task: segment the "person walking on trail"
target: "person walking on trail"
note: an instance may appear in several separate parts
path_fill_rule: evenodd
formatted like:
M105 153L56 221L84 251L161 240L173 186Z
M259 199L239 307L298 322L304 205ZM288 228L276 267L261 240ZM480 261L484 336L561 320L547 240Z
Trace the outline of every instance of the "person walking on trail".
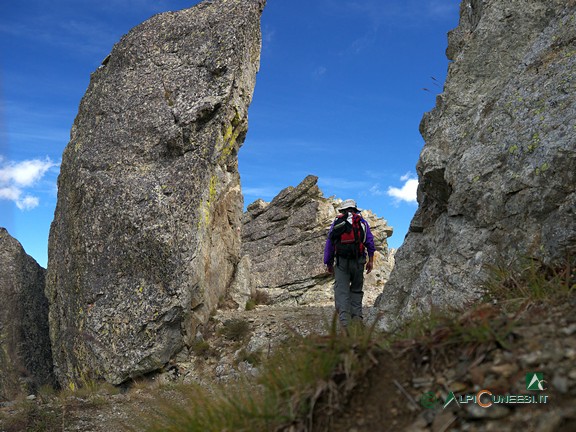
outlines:
M368 274L372 271L375 251L374 239L368 223L364 220L354 200L348 199L339 204L338 211L340 212L330 227L324 250L324 263L328 272L335 275L334 289L335 305L339 320L342 327L347 328L351 321L357 321L362 322L362 311L364 268Z

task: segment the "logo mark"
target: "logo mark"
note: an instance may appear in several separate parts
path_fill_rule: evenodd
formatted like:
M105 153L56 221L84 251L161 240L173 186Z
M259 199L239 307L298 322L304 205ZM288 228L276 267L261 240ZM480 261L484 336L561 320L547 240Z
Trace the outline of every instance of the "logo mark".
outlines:
M547 389L542 384L547 382L543 378L543 373L537 372L532 373L526 373L526 389L533 391L542 391Z
M443 406L443 410L444 409L453 401L455 401L458 406L460 406L456 397L452 391L450 391Z

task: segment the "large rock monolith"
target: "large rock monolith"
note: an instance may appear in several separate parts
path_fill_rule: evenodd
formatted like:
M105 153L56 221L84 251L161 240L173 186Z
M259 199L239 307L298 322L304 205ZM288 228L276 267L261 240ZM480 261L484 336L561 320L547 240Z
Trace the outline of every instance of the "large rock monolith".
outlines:
M100 378L115 384L162 367L177 354L184 352L196 333L197 327L206 321L233 278L240 255L240 230L243 204L237 167L237 153L247 133L247 110L253 94L261 47L260 16L266 0L207 0L187 10L160 14L134 28L116 44L108 57L93 74L73 126L70 141L63 154L56 211L50 234L47 291L50 302L50 324L56 374L62 384Z
M8 233L6 229L0 227L0 396L0 400L10 400L20 395L35 391L42 385L54 385L55 381L52 369L52 357L48 326L48 302L44 292L45 284L45 271L33 258L26 254L21 244Z
M447 57L452 60L443 93L438 96L436 107L423 117L420 128L426 143L417 166L419 178L418 209L411 223L409 234L396 255L396 265L389 282L377 303L391 320L436 306L461 306L480 297L482 285L490 275L489 268L496 263L507 265L515 260L531 257L550 263L576 253L576 23L576 2L562 0L496 1L463 0L459 26L449 34Z

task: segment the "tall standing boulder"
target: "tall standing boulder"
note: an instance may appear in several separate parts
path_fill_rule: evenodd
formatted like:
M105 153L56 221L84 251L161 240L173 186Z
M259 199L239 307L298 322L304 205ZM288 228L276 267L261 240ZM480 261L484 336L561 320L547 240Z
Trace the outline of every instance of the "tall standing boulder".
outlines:
M249 205L243 219L242 238L242 254L250 259L252 272L251 276L256 289L262 290L270 296L273 303L291 306L331 302L332 294L333 277L326 273L323 262L323 254L328 230L337 213L336 209L341 200L324 197L317 184L318 178L310 174L298 186L285 188L269 203L259 200ZM375 295L370 299L372 293L380 292L390 273L393 264L393 260L387 246L387 238L392 235L393 230L386 222L369 211L363 211L363 215L370 225L377 248L374 271L365 278L366 303L374 302Z
M576 252L576 24L576 2L562 0L496 1L464 0L461 4L460 24L449 35L447 56L452 61L443 93L438 96L436 107L423 117L420 128L426 143L417 165L419 178L418 209L411 223L409 234L396 256L396 265L388 285L377 303L387 317L405 316L433 305L462 305L479 297L481 284L488 278L487 266L499 262L504 264L529 255L551 263Z
M266 0L214 0L201 3L189 9L157 15L127 33L95 72L80 105L62 161L57 206L50 234L47 291L50 302L50 324L56 374L62 384L101 377L114 384L162 367L191 342L198 325L206 321L233 278L240 255L240 229L243 203L237 167L237 153L247 133L247 111L254 89L261 48L260 16Z
M20 243L8 234L6 229L0 227L0 299L0 370L0 400L10 400L23 393L31 392L43 385L55 385L48 325L48 302L44 293L45 283L45 271L33 258L26 254Z

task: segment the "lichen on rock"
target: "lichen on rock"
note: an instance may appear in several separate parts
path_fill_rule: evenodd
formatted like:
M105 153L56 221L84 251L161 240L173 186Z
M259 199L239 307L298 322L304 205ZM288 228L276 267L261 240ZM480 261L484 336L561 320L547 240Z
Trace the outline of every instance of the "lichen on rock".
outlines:
M482 284L488 277L488 267L496 263L507 264L519 258L530 256L550 263L576 253L576 112L576 50L576 3L572 1L490 1L463 0L461 6L460 25L449 34L448 57L452 60L443 93L437 97L436 108L423 116L420 129L426 142L417 165L419 180L418 199L419 207L410 225L410 231L396 255L396 265L385 291L376 303L385 313L384 325L393 325L398 319L435 306L461 306L480 297Z
M33 258L26 254L21 244L8 233L6 229L0 227L0 299L0 370L0 401L9 400L34 392L43 385L55 385L55 379L53 373L52 355L48 327L48 302L44 292L45 284L45 270Z
M240 256L240 226L243 205L237 166L237 153L247 133L247 113L259 64L261 40L260 17L265 1L261 0L205 1L187 10L160 14L134 28L116 44L107 60L92 74L90 84L80 106L62 162L57 206L50 234L47 291L50 301L50 321L56 373L62 384L101 377L114 384L162 367L180 351L185 350L196 333L196 327L206 321L233 278Z

